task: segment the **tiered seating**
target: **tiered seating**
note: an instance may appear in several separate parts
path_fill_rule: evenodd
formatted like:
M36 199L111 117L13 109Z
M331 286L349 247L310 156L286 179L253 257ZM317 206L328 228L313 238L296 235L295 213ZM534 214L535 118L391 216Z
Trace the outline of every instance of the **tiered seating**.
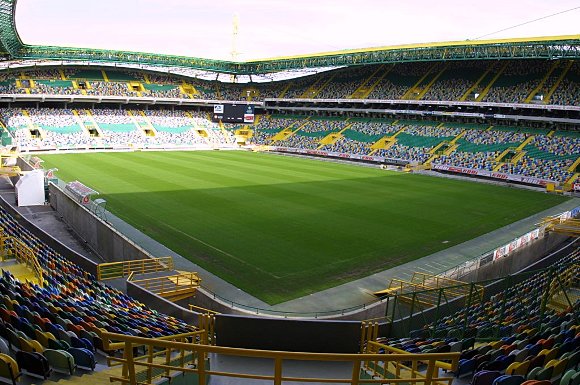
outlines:
M437 164L443 164L491 171L497 163L495 160L502 152L508 148L517 146L526 139L528 135L520 132L503 130L490 130L470 129L456 142L459 146L455 151L448 155L442 155L433 162Z
M8 129L13 132L15 141L13 143L21 148L64 148L86 146L95 144L94 140L87 135L79 125L70 109L62 109L43 108L27 110L29 118L25 117L21 110L17 109L4 109L0 110L0 117L4 122ZM34 138L30 136L30 124L35 128L41 129L43 133L42 137Z
M4 209L0 207L0 226L6 235L18 238L34 251L43 269L45 284L41 287L31 282L20 282L5 271L0 277L0 359L0 376L15 381L21 372L46 379L52 371L73 375L77 369L93 370L96 364L95 351L104 349L103 342L99 336L101 330L136 336L156 337L193 332L195 328L179 320L150 309L119 291L97 282L93 277L60 255L15 221Z
M404 65L398 64L381 80L371 92L368 97L368 99L401 99L406 92L425 74L433 64L425 62L420 62L418 63L409 63Z
M171 111L165 110L148 110L144 112L151 124L156 130L156 134L154 138L147 137L148 144L155 145L173 144L192 145L205 145L206 141L193 129L196 122L186 115L184 111L178 110ZM139 120L145 119L135 111L136 119Z
M268 144L270 138L285 128L289 127L298 121L295 119L272 117L265 117L260 119L259 123L253 127L254 132L252 138L252 143L260 145ZM296 127L295 125L292 127Z
M329 151L352 154L367 154L371 151L370 147L372 144L386 135L393 134L401 129L402 125L397 125L387 121L359 121L354 123L346 130L342 133L343 138L331 145L326 145L321 149Z
M549 100L549 104L566 105L576 106L580 105L580 62L575 61L570 68L568 72L556 89Z
M422 99L427 100L441 100L450 101L459 100L476 82L490 64L482 61L466 61L460 62L450 63L448 68L445 71L429 89Z
M311 149L316 149L320 144L320 137L311 137L298 134L294 134L283 141L277 142L276 145L292 148Z
M335 75L330 83L326 85L316 97L317 98L328 99L343 98L347 98L354 93L354 92L365 80L369 76L377 69L376 66L365 66L357 68L342 70Z
M127 83L97 81L93 81L89 83L91 88L86 90L87 95L105 95L110 96L114 95L125 96L129 96L133 97L140 96L138 92L130 90L128 87Z
M328 79L330 72L325 72L320 74L299 78L291 81L291 85L285 94L283 98L301 98L299 97L311 98L316 95L305 95L311 86L320 85L324 84Z
M230 146L234 139L231 132L222 132L216 124L207 120L206 114L194 113L191 118L183 111L156 110L144 111L145 117L138 111L131 111L132 117L127 110L111 109L97 109L89 111L102 134L100 137L91 137L80 125L80 121L91 123L83 114L76 118L71 109L27 109L28 118L21 109L0 109L0 118L15 137L13 143L24 149L104 148L133 146L137 147L166 146L184 146L207 147L208 143L214 146ZM150 123L157 133L153 136L146 136L142 128L147 128ZM30 127L42 130L41 137L30 137ZM209 136L207 140L199 135L198 129L206 130Z
M209 81L175 75L128 69L108 68L68 67L30 70L26 69L0 74L0 92L15 93L34 93L72 95L88 94L95 95L217 99L228 100L260 100L279 97L285 89L284 98L349 98L374 72L373 81L366 85L370 93L368 99L416 99L427 86L426 94L420 97L427 100L460 100L488 69L492 69L467 99L473 101L475 95L481 93L493 78L495 73L507 62L507 67L485 96L483 101L522 103L548 72L552 62L536 60L512 60L493 63L486 61L401 63L383 66L369 65L338 69L295 79L268 83L231 84L217 81ZM579 65L574 63L551 97L549 103L578 105ZM434 84L429 84L435 75L439 75ZM426 75L423 82L418 82Z
M320 140L331 133L338 132L344 128L346 124L341 120L312 120L310 121L298 121L294 127L302 127L299 131L285 140L275 144L277 145L294 148L315 149L320 145Z
M524 148L526 155L519 161L515 164L507 164L501 167L501 171L509 173L530 176L538 178L551 180L562 183L568 180L575 173L568 170L580 155L580 137L563 136L557 135L550 137L539 135L534 137L533 141Z
M404 132L398 135L396 144L387 149L382 149L377 152L377 156L383 156L387 158L411 161L417 163L424 163L430 156L429 151L444 140L448 140L452 139L460 133L461 129L453 127L448 128L438 127L426 124L418 125L417 122L404 122L407 126Z
M553 266L551 272L547 270L532 275L520 283L511 286L482 303L477 303L412 332L408 338L385 338L378 340L387 345L413 353L444 352L461 352L461 358L456 376L460 377L473 374L472 384L520 384L525 380L553 380L557 382L570 369L577 370L580 362L580 327L576 324L572 308L559 312L543 307L542 300L556 274L560 273L580 259L580 251L576 248L572 253ZM475 338L491 338L492 342L483 343L475 347ZM516 377L492 382L505 373L509 377ZM567 376L574 376L576 372Z
M445 126L440 127L432 125L420 125L410 124L405 131L406 134L417 136L451 139L458 135L462 132L461 128L450 126L449 127Z
M47 80L40 80L36 79L35 84L36 88L32 89L34 93L52 94L75 95L82 95L82 90L78 88L74 88L72 81L68 80L55 80L51 79Z
M484 97L484 101L506 103L523 103L531 91L540 84L543 77L548 71L551 63L547 61L518 61L514 60L509 62L506 68L500 77L493 85L488 94Z
M99 139L103 147L114 147L132 145L141 145L145 140L143 131L134 124L127 112L123 110L103 109L95 109L92 113L95 121L101 129L102 135Z
M95 280L93 276L85 272L52 249L15 221L4 209L0 208L0 226L7 235L17 237L35 252L44 271L45 287L40 287L34 284L18 282L7 273L0 279L0 284L3 288L4 306L9 312L0 311L3 319L7 313L14 326L22 326L24 334L29 330L22 323L31 324L33 328L47 331L51 329L68 340L58 329L66 332L71 331L80 339L83 331L90 332L102 328L124 334L158 336L177 334L192 331L194 328L174 318L149 309L143 304L110 287L106 286ZM20 317L31 318L35 321L26 322L22 319L18 322L11 311L15 312ZM71 333L66 333L70 337L74 337Z

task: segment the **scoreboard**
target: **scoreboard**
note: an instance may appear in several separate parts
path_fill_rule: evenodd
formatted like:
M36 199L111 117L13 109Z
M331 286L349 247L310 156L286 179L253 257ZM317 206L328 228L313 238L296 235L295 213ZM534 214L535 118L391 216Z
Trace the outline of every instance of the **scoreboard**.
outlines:
M219 104L213 106L213 112L212 119L215 123L221 121L225 123L246 123L253 124L254 120L254 106L246 104Z

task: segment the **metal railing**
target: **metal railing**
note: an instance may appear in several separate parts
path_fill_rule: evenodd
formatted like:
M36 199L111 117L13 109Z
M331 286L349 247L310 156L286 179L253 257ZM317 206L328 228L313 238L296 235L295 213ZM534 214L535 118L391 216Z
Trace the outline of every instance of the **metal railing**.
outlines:
M460 353L431 353L421 354L399 353L389 350L378 354L378 345L369 345L369 349L376 349L375 353L365 353L361 354L288 352L222 347L186 342L177 342L158 339L152 339L102 332L103 341L113 340L118 341L117 345L123 345L123 357L108 357L110 364L123 366L121 375L111 377L110 381L133 385L140 383L153 383L155 372L159 376L167 376L179 374L196 374L199 385L207 385L210 376L271 381L274 385L280 385L285 381L308 382L318 382L357 385L361 383L370 384L375 383L432 385L437 384L450 384L452 377L443 375L439 369L454 371L457 367ZM208 366L210 354L222 354L230 357L264 359L272 365L272 369L266 369L268 374L260 374L236 371L213 370ZM333 378L302 374L295 376L288 375L288 370L284 370L286 363L291 362L294 366L296 361L324 363L333 362L343 362L352 364L348 377L338 374ZM134 353L138 350L134 348L143 346L147 354L139 356ZM417 369L420 365L424 373L420 373Z
M404 377L411 376L417 378L424 378L426 382L429 375L431 377L430 382L440 385L451 385L453 381L453 376L443 376L440 371L453 372L457 371L460 353L445 353L450 355L437 360L429 357L425 361L421 356L415 359L404 361L389 361L382 358L376 361L367 362L366 367L372 371L372 377L378 377L389 378L389 375L393 375L397 378L401 378L405 372ZM366 346L366 353L371 354L376 354L380 352L388 356L393 355L410 354L406 351L373 341L369 341ZM427 365L426 369L423 367L419 368L419 365ZM421 354L416 356L430 355L428 354Z
M129 276L131 273L136 274L142 274L166 271L172 271L174 268L173 257L162 257L160 258L151 258L136 260L128 260L116 262L104 263L97 265L97 278L99 281L125 277Z
M38 260L34 251L23 242L17 238L9 236L0 236L0 257L2 261L13 258L20 263L23 263L30 268L37 279L39 286L43 286L44 282L44 272Z
M186 294L192 292L200 286L201 280L195 271L190 273L184 273L166 276L135 280L134 278L131 282L138 285L146 290L162 297L170 297L182 294Z

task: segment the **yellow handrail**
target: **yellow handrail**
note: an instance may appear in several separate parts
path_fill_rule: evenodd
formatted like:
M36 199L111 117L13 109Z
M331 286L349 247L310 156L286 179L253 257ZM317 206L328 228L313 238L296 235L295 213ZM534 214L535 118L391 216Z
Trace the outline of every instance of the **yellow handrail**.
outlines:
M44 281L44 277L43 279L44 272L40 264L34 251L18 238L7 236L2 236L0 239L1 260L5 261L7 256L12 256L20 263L24 263L32 270L38 281L39 286L43 287Z
M379 383L431 385L451 382L453 377L444 377L439 369L456 370L460 353L435 353L417 354L403 353L381 354L346 354L289 352L234 348L181 342L175 342L102 332L104 342L111 340L124 342L123 357L109 357L109 362L117 362L123 365L122 375L110 377L110 380L133 385L137 384L138 367L143 368L140 373L147 373L146 383L152 383L152 368L162 369L167 373L196 373L199 385L206 385L210 376L221 376L265 380L271 381L275 384L281 384L286 381L338 383L356 385L363 383ZM294 377L284 373L284 365L290 361L337 362L351 362L352 370L348 377L336 378ZM207 366L207 358L210 353L239 357L245 357L269 359L273 367L272 374L253 374L212 370ZM161 349L167 352L164 363L154 363L147 355L147 362L142 362L143 357L135 357L133 347L137 345L146 347L148 352ZM366 363L380 363L385 370L376 372L376 376L369 379L360 377L373 368ZM392 378L392 376L408 367L401 363L410 362L410 376ZM419 363L427 363L424 374L412 369L418 367ZM390 372L389 367L395 367L395 372Z
M219 312L199 306L191 304L189 304L189 309L193 311L196 310L201 310L202 313L207 314L213 314L211 315L222 314Z
M105 280L119 278L128 276L132 273L141 274L164 271L170 271L174 269L173 258L171 257L161 257L159 258L151 258L135 260L129 260L114 262L104 263L97 265L97 276L98 280Z
M136 280L132 280L133 283L138 284L147 290L155 293L161 295L177 291L199 287L201 280L195 272L190 273L184 273L162 277L158 277Z

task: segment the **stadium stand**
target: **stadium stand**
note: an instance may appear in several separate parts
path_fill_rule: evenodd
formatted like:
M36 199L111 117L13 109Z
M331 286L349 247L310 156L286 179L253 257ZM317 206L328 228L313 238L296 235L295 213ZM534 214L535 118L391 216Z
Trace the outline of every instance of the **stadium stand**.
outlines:
M580 138L558 135L551 137L540 135L536 135L530 143L524 147L525 155L518 161L514 164L504 164L500 170L513 174L529 175L534 177L546 179L563 183L573 176L574 172L568 170L580 155Z
M336 99L340 98L391 99L408 99L493 102L508 103L545 103L563 105L578 105L579 64L575 62L552 63L538 60L508 60L500 62L473 61L408 63L392 65L370 65L350 67L268 84L255 84L235 85L214 81L207 81L168 74L117 68L70 67L12 70L0 74L0 91L7 93L33 93L68 95L98 95L223 100L250 100L261 101L267 98L295 98Z
M23 150L30 149L112 148L121 147L154 147L173 146L206 148L218 146L228 147L234 142L233 133L220 129L218 125L207 120L207 116L196 112L188 113L184 111L156 110L143 111L139 110L104 109L84 110L42 108L38 109L0 109L0 119L14 137L14 144Z
M10 330L27 341L37 340L44 349L69 347L82 348L93 351L103 345L98 336L101 328L123 334L157 337L194 331L194 327L176 319L149 309L143 304L134 300L121 292L96 281L95 277L76 266L40 240L17 222L4 209L0 208L0 222L4 235L15 237L23 242L36 253L44 273L45 285L41 287L37 284L20 282L5 271L0 279L4 301L0 306L3 322L5 336L11 336ZM10 343L22 343L20 339L8 339Z
M569 68L569 69L560 83L555 84L556 87L548 100L544 100L548 104L565 105L576 106L580 105L580 64L578 61L574 61Z
M451 63L437 79L426 91L422 99L427 100L445 100L449 101L456 100L467 100L469 96L468 91L476 86L477 82L489 67L489 63L473 61L465 61L467 62Z
M548 63L541 61L532 61L528 62L516 61L512 61L501 68L499 78L491 84L492 86L487 94L483 97L483 101L494 102L523 103L530 92L540 83L542 75L546 73L548 69Z
M435 322L426 324L423 328L411 331L407 338L379 338L380 343L412 353L457 351L461 353L458 370L455 375L459 377L469 376L473 383L491 383L505 373L503 381L516 381L521 384L524 380L551 380L553 384L558 382L568 370L577 370L580 362L580 335L574 313L579 302L574 302L574 308L569 306L563 309L546 306L547 296L554 292L556 276L573 278L580 252L576 248L550 268L537 272L528 273L526 280L509 285L483 302L477 302ZM484 380L480 377L489 376L491 370L494 376ZM486 341L482 343L476 343L476 339Z
M356 121L349 125L347 129L342 132L342 137L336 142L332 144L327 144L320 149L341 153L365 155L373 151L371 145L387 135L393 134L399 130L401 126L394 125L392 121L391 122L373 121L364 120L360 121Z

